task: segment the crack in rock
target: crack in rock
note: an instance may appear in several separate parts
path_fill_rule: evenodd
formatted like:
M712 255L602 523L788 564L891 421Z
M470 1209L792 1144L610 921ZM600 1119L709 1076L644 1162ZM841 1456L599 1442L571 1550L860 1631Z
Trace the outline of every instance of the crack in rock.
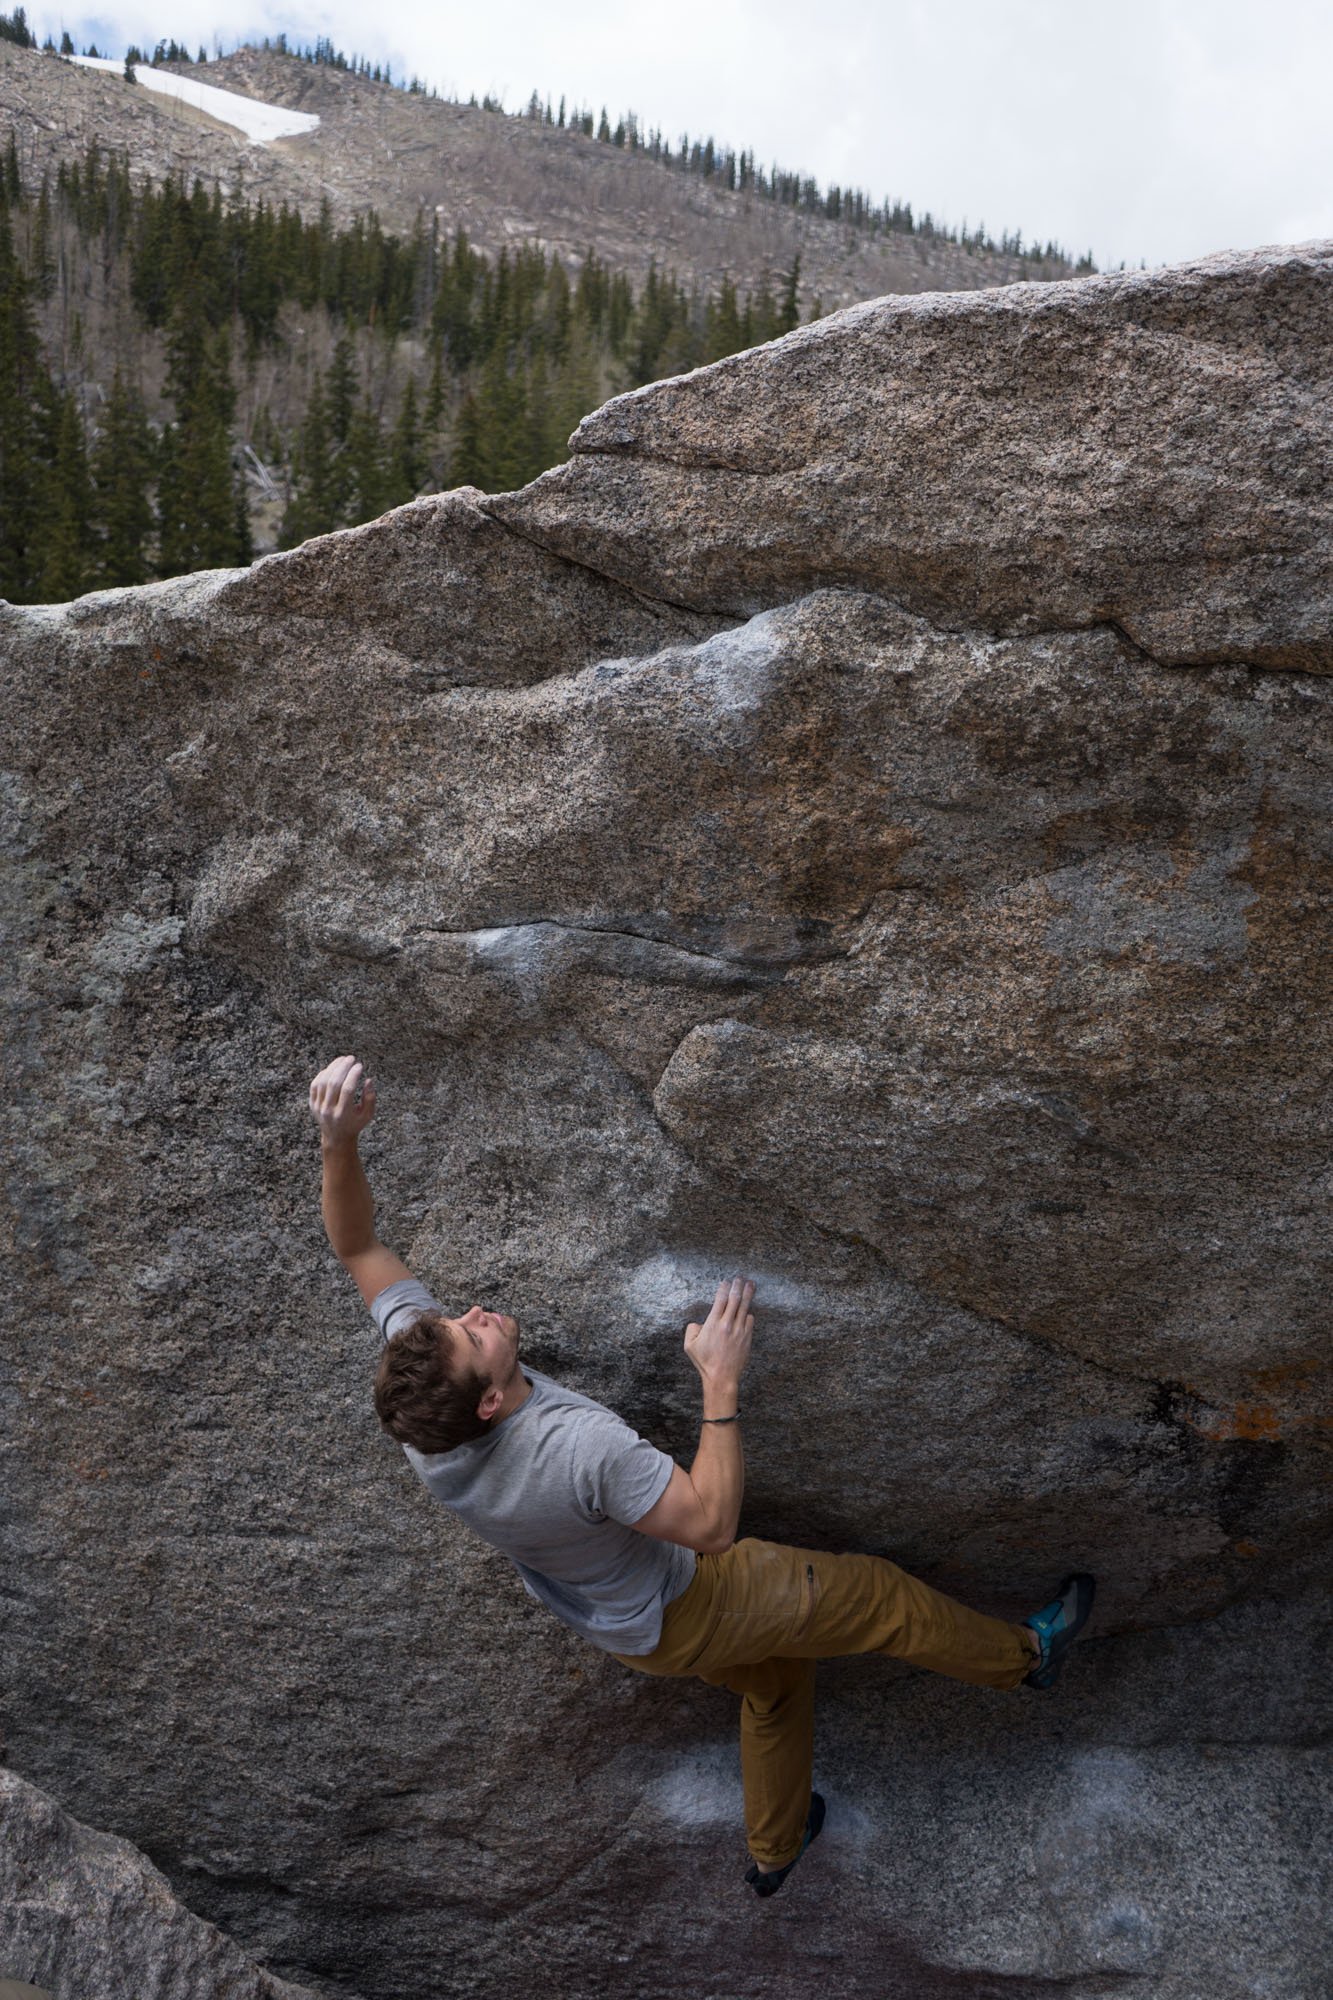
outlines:
M764 958L750 952L705 951L664 938L653 929L610 924L576 923L554 918L537 918L488 926L457 927L420 923L406 925L403 936L424 935L461 938L475 943L481 953L488 954L510 941L519 948L524 940L546 936L621 939L635 945L701 965L718 968L736 978L767 984L783 978L790 966L823 962L848 955L843 947L833 946L818 951L793 947Z
M1147 665L1166 675L1199 674L1239 666L1255 673L1288 676L1311 671L1294 665L1253 662L1238 654L1209 656L1179 661L1166 660L1153 653L1122 618L1091 615L1086 619L1016 627L1012 620L948 622L905 597L878 588L873 579L839 579L800 587L795 593L756 605L675 598L651 591L643 583L558 547L526 525L521 526L484 507L479 509L505 532L648 603L688 615L721 620L715 631L694 644L777 610L788 609L825 590L865 596L925 625L934 634L981 642L1028 641L1110 632ZM562 668L549 679L572 677L597 661L592 653L582 667ZM583 455L622 458L630 454L588 450ZM685 465L685 461L662 460L666 463ZM660 462L650 455L643 455L647 462Z

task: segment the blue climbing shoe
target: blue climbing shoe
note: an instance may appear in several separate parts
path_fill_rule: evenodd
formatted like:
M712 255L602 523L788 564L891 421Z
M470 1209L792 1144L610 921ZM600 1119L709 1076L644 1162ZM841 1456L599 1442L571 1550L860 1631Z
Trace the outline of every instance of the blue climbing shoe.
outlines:
M768 1872L760 1870L757 1864L752 1862L743 1879L761 1896L766 1897L776 1894L810 1844L818 1837L824 1823L826 1808L822 1796L812 1790L810 1807L802 1846L791 1862L779 1870Z
M1096 1588L1095 1578L1089 1573L1074 1573L1064 1578L1058 1586L1055 1598L1038 1612L1023 1622L1037 1637L1041 1649L1039 1663L1025 1676L1024 1685L1044 1690L1053 1687L1059 1675L1065 1655L1085 1625L1092 1610Z

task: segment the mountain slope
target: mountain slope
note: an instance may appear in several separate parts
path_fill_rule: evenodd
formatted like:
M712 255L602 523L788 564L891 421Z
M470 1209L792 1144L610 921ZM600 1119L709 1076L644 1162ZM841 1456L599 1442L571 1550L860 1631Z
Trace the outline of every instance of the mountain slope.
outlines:
M387 228L407 232L420 210L437 213L445 231L462 224L475 246L489 257L522 241L538 241L577 267L591 244L607 265L641 281L652 260L710 291L729 275L741 291L775 283L800 252L802 313L818 298L826 310L887 293L974 289L1016 279L1065 276L1068 267L900 234L877 236L724 188L567 129L406 92L326 64L315 65L271 49L246 48L203 67L210 84L319 116L319 129L301 137L255 145L199 112L162 100L107 73L97 74L35 51L0 43L0 135L14 129L26 178L81 149L90 137L128 154L133 171L159 178L168 170L292 203L313 216L326 199L336 224L374 207Z

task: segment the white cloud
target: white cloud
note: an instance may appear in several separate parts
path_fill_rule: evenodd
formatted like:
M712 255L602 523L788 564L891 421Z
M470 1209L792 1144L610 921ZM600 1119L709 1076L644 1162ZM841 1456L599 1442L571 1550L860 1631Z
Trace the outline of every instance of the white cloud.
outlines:
M1022 229L1028 240L1054 237L1075 253L1090 246L1102 264L1168 261L1224 248L1333 235L1333 125L1321 100L1333 62L1333 12L1315 0L1119 0L1115 8L1077 8L1065 0L844 0L821 15L803 0L678 0L670 10L612 0L573 0L558 9L532 0L445 9L407 0L378 24L349 0L318 7L174 0L162 11L136 1L109 14L66 21L80 48L91 38L118 56L130 40L146 46L165 32L209 45L285 30L295 42L322 35L464 97L489 91L517 109L531 92L639 114L646 123L754 149L761 160L905 199L947 221ZM61 16L30 4L33 26L59 35Z

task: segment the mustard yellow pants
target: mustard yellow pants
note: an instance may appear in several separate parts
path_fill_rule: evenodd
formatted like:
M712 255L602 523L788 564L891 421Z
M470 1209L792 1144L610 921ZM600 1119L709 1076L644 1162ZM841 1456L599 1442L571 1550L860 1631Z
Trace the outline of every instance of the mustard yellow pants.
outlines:
M649 1655L616 1657L635 1671L668 1676L692 1675L741 1695L741 1774L749 1850L761 1870L784 1868L800 1852L809 1806L812 1778L815 1662L821 1658L868 1652L883 1653L978 1686L1015 1688L1034 1664L1035 1642L1025 1627L972 1611L877 1556L807 1550L743 1538L720 1556L699 1555L692 1583L665 1610L659 1645Z

